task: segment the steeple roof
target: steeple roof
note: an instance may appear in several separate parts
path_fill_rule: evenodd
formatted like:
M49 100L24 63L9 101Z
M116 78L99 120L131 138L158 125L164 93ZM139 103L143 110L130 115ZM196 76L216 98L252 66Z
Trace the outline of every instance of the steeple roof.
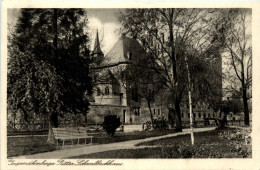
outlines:
M145 54L145 51L138 41L134 39L127 37L124 35L121 36L121 37L114 46L108 53L105 57L101 65L108 65L115 64L123 62L126 62L132 59L129 59L129 54L134 61L134 58L139 56Z
M95 41L94 46L93 54L99 54L103 55L103 53L100 47L99 36L98 35L98 31L97 29L96 37Z

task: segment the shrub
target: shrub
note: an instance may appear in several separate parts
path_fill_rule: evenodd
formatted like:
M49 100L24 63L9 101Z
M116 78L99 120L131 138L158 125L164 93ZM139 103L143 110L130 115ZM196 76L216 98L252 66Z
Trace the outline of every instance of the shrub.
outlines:
M252 146L251 148L252 140L250 135L251 133L251 129L238 129L235 131L228 131L221 133L217 134L219 135L219 138L231 140L231 152L236 152L244 158L247 157L251 157L252 155Z
M114 136L114 134L116 130L120 125L121 124L120 122L120 118L116 115L107 115L104 117L104 121L102 125L103 128L107 133L110 137Z

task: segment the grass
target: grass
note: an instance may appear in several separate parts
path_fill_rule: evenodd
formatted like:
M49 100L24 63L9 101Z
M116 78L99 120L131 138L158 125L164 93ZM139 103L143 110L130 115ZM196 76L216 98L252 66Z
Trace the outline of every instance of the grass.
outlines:
M218 134L228 131L235 132L235 129L226 129L222 130L216 130L207 132L203 132L195 133L195 145L191 147L190 140L190 135L183 135L175 137L168 138L147 142L139 144L138 146L143 148L131 149L117 150L109 151L78 156L73 158L81 159L90 158L144 158L235 158L252 157L251 149L251 145L243 145L243 139L224 139L219 137ZM242 146L238 144L242 142Z
M28 136L24 137L8 137L7 142L7 156L10 157L22 155L28 155L37 153L44 152L52 151L57 149L55 144L49 144L45 141L47 141L47 136Z
M35 136L31 135L24 137L8 137L7 142L7 156L10 157L18 156L23 155L28 155L37 153L53 151L61 148L60 146L58 147L57 148L55 144L50 144L46 142L47 140L47 132L46 132L45 136ZM90 136L94 136L93 139L93 143L96 144L104 144L118 142L131 140L140 139L151 137L164 135L174 133L176 132L173 130L156 130L154 131L140 131L124 133L122 132L117 132L115 133L115 137L111 137L111 138L104 132L100 132L92 135ZM67 145L71 145L71 141L68 140L68 141L64 143ZM84 139L80 140L80 144L84 143ZM74 144L77 143L75 139Z
M93 135L94 136L93 141L93 143L104 144L118 142L126 141L131 140L142 139L150 137L160 136L170 134L175 133L175 130L155 130L153 131L140 131L124 133L125 132L116 132L114 137L108 137L108 136L105 132L101 132L97 134Z

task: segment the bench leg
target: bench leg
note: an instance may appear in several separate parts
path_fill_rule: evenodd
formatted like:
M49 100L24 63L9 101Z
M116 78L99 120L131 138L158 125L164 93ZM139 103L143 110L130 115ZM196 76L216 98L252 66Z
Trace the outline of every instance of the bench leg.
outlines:
M63 147L64 145L64 141L66 140L63 140Z
M79 137L78 139L78 146L79 144Z
M73 138L72 140L72 146L73 144Z
M86 137L85 139L85 145L86 143Z
M90 144L92 144L92 136L91 139Z

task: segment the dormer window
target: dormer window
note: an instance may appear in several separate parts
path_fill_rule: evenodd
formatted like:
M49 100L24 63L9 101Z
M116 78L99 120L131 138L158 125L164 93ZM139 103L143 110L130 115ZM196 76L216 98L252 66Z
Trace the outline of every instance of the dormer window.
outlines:
M127 59L130 60L132 59L132 52L127 52L126 55Z
M105 91L105 95L109 95L109 88L110 87L106 86Z

